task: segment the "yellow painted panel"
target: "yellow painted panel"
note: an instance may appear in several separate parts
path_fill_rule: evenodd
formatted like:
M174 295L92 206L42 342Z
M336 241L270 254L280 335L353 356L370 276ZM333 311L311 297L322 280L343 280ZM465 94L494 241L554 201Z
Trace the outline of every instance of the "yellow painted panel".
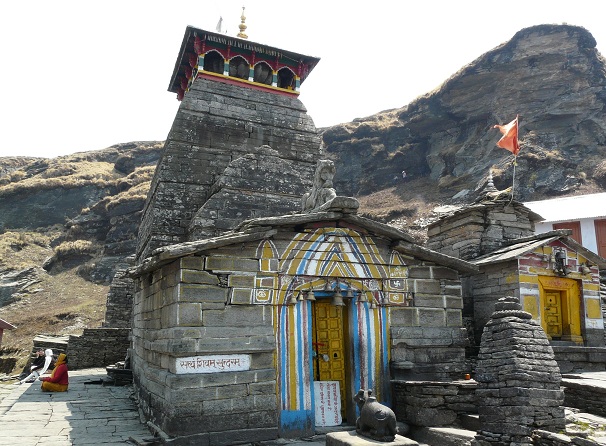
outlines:
M539 280L542 303L543 315L542 325L549 337L557 338L565 341L582 342L581 329L581 298L579 285L579 281L568 278L553 276L540 276Z
M544 288L559 289L568 289L576 287L576 282L574 280L561 277L551 276L540 276L538 279L541 284Z
M538 319L539 317L539 309L537 305L537 297L532 295L526 295L524 296L523 297L523 307L524 311L528 312L532 315L533 319Z
M524 275L520 274L519 277L519 282L522 283L538 283L538 276L534 275ZM509 275L507 278L507 283L511 283L517 279L518 279L518 277L514 275Z
M602 313L600 301L599 299L586 299L585 301L586 313L586 317L594 319L598 319L602 318Z
M545 307L546 333L552 337L561 338L562 334L562 312L561 295L559 291L554 292L545 292Z
M585 282L583 285L584 290L599 291L600 287L599 284L589 283Z

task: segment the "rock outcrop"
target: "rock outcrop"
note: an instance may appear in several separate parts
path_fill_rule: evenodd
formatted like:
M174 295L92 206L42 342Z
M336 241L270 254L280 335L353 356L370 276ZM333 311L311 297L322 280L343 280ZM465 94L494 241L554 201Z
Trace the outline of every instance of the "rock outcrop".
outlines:
M427 176L455 194L463 189L473 190L484 185L489 167L494 166L495 184L500 190L512 185L511 153L495 146L501 134L491 127L496 124L505 124L519 114L521 151L519 156L516 177L516 199L521 200L570 192L595 176L597 184L604 184L603 159L606 154L606 62L596 49L596 41L585 28L566 25L540 25L520 30L511 40L488 52L461 69L436 90L417 99L403 109L391 110L326 129L322 135L327 154L339 166L334 186L341 193L355 195L365 194L389 187L404 168L410 177Z
M51 159L39 158L0 158L0 172L5 172L0 178L0 230L16 230L35 231L54 226L63 226L65 233L53 240L52 247L56 247L65 242L85 241L94 244L94 249L87 253L77 252L59 253L45 262L44 268L50 270L58 266L72 266L92 261L90 266L82 269L82 275L93 282L110 284L116 269L130 265L125 259L135 251L136 235L150 180L160 155L162 144L155 141L119 144L103 150L79 153Z

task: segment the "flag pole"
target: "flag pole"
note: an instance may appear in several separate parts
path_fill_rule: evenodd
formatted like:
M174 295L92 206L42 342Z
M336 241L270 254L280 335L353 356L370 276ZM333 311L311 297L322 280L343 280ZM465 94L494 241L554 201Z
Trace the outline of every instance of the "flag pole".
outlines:
M514 155L513 164L513 169L511 193L511 197L510 204L513 200L515 185L515 174L517 162L517 155L520 149L518 139L518 128L519 124L518 121L519 115L516 115L516 118L507 125L494 125L493 128L498 128L502 135L501 139L497 142L497 146L505 149L509 151Z
M514 155L513 164L512 184L511 194L511 198L509 203L510 205L513 200L514 196L515 184L515 177L517 162L517 155Z

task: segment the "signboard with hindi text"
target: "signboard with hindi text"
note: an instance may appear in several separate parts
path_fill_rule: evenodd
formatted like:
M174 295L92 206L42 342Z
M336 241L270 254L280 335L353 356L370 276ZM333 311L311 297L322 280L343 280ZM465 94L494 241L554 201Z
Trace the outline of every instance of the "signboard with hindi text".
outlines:
M336 426L342 424L340 390L340 386L338 381L319 381L314 383L315 426Z
M241 371L250 370L251 362L250 355L240 354L232 355L218 355L200 356L177 358L175 360L175 374L200 373L216 373L234 371Z

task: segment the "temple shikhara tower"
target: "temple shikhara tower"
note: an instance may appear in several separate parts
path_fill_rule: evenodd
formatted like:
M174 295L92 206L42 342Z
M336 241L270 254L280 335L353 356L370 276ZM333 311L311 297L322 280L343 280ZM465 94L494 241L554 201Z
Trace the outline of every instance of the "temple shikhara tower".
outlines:
M190 26L186 28L168 90L174 92L181 103L165 145L163 155L158 165L140 227L137 257L141 260L158 247L217 235L231 229L242 220L298 210L300 197L311 185L316 161L320 154L320 140L313 122L298 98L300 87L320 59L252 42L245 39L202 30Z

